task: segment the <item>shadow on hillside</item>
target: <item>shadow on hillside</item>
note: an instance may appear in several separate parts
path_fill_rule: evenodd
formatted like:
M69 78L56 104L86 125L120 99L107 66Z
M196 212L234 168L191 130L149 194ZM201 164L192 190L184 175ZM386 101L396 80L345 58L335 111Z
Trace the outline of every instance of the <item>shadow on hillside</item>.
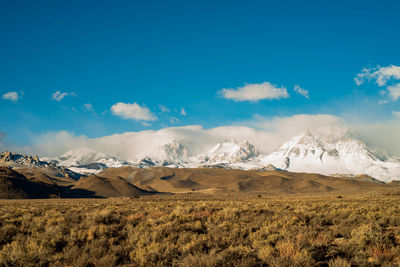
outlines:
M104 197L96 195L97 194L93 191L84 189L72 189L72 184L71 186L61 187L60 188L60 197L63 198L104 198Z

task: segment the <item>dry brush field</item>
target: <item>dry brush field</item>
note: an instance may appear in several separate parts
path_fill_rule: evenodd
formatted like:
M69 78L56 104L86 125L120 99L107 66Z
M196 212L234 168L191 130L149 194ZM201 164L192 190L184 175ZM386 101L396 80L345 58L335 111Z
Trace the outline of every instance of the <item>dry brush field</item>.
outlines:
M117 265L134 266L340 266L398 266L400 262L400 195L356 195L270 198L263 196L151 196L136 198L24 200L0 200L0 266L113 266Z

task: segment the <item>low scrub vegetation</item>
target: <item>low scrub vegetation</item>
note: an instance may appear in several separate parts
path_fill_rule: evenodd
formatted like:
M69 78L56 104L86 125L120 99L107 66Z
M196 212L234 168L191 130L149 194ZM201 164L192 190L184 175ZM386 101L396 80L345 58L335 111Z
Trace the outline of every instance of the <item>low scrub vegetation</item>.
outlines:
M248 197L188 196L170 196L160 197L151 196L142 198L34 200L0 200L0 266L113 266L117 265L140 266L305 266L397 266L400 262L400 200L399 196L305 198L267 198L263 196Z

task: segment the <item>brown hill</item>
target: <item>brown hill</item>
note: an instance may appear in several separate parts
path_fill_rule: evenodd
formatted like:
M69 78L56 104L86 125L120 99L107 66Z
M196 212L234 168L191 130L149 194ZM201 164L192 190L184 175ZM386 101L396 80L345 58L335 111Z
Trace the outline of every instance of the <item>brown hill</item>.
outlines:
M101 177L94 175L86 177L82 177L77 181L75 185L71 187L70 192L71 196L76 197L88 197L84 194L81 196L82 192L91 193L91 197L109 197L132 196L138 196L152 194L145 190L139 188L126 181L126 180L120 177Z
M138 188L128 182L124 179L117 176L105 177L92 176L82 177L77 181L55 168L43 167L31 167L17 168L13 171L7 167L2 167L0 175L0 198L42 198L53 197L78 198L132 196L137 196L151 194L151 192ZM125 174L122 167L118 172Z
M59 196L59 191L57 187L49 186L48 184L38 183L30 181L23 175L6 167L0 167L0 198L44 198L55 197Z
M137 196L160 193L252 193L274 195L286 194L333 193L355 193L389 189L400 189L400 184L392 183L388 184L378 183L375 179L366 176L348 177L335 177L306 173L294 173L283 171L252 171L217 169L204 168L180 169L174 169L163 167L158 167L142 169L132 167L110 168L92 176L82 177L77 181L51 168L30 167L13 170L6 167L0 167L0 198L19 198L80 197L84 198L93 197L104 197Z
M45 184L61 186L71 186L77 181L72 178L65 172L59 169L50 167L26 167L24 168L15 168L14 170L19 173L25 176L29 180L33 182L45 183Z
M126 167L122 168L108 169L98 174L101 177L121 177L139 188L161 192L183 193L186 192L230 192L278 194L311 193L340 192L361 192L377 190L386 188L389 185L376 183L366 180L343 178L326 176L318 174L302 173L294 173L283 171L269 171L263 172L235 170L200 168L186 169L173 169L161 167L142 169Z

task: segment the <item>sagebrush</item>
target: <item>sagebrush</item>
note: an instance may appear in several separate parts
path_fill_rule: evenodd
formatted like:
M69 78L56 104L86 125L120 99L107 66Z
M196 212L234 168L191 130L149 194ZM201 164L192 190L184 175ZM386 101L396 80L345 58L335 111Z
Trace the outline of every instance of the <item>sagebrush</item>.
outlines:
M202 196L165 196L155 197L102 199L6 200L0 201L0 266L113 266L117 265L140 266L297 266L397 266L400 262L400 196L356 197L355 196L306 198L285 198L245 197L241 198Z

